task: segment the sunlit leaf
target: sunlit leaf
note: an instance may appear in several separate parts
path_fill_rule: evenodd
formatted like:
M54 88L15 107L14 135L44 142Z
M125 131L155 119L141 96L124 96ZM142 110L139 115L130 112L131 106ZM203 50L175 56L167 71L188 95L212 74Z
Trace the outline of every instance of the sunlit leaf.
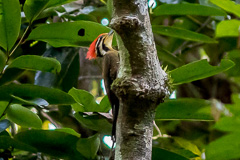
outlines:
M10 51L17 39L20 31L21 20L20 9L20 4L18 0L0 0L0 46L4 48L5 50Z
M226 59L222 59L221 62L220 66L212 66L208 63L206 59L202 59L204 60L195 61L193 62L180 67L169 72L170 75L173 80L173 84L176 85L187 83L201 79L203 79L217 74L221 72L225 71L234 66L234 63L231 61Z
M228 12L232 13L238 16L239 18L240 16L240 5L235 3L234 1L228 0L211 0L209 1L216 5L220 7Z
M196 155L199 155L197 156L201 157L201 153L202 154L198 147L194 144L187 140L179 137L175 137L173 138L175 141L176 142L183 148L190 151Z
M153 25L152 28L154 33L155 33L167 36L178 38L191 41L194 41L208 43L216 43L217 41L203 34L198 33L188 30L180 28L167 26L157 25Z
M22 69L37 70L48 72L56 73L60 72L61 68L61 64L57 60L53 58L45 57L34 55L23 55L13 60L13 62L7 67L10 68L18 68Z
M161 5L154 10L154 14L157 15L191 15L208 16L226 16L226 13L223 11L219 9L213 7L196 4L186 3L187 4L181 3L183 4L165 4Z
M77 143L77 150L84 156L89 159L91 159L95 158L100 145L100 139L98 134L95 135L88 138L83 138L78 140Z
M239 129L240 123L240 118L236 117L222 117L214 126L214 128L222 131L231 132L240 132L240 127Z
M22 106L18 104L13 104L9 106L6 113L7 113L7 118L13 122L21 126L27 127L40 128L42 127L42 122L40 118L34 113L27 108Z
M155 119L158 120L158 119L171 120L175 120L179 119L184 120L204 120L208 121L209 120L213 120L213 118L211 115L211 111L210 102L206 100L189 98L183 98L181 99L167 100L163 103L162 103L157 107Z
M53 23L51 24L42 25L33 30L30 34L28 38L28 40L35 40L47 42L54 47L58 47L69 46L74 47L85 46L89 46L92 42L99 34L103 33L107 33L111 30L110 29L99 24L94 22L86 21L78 21L76 22Z
M238 37L240 32L240 21L238 20L232 19L234 20L228 20L222 21L219 23L218 24L216 30L216 36L217 38L224 37Z
M222 137L210 143L206 148L206 159L209 160L229 160L236 159L240 158L240 151L239 153L240 147L240 140L239 133L233 133Z

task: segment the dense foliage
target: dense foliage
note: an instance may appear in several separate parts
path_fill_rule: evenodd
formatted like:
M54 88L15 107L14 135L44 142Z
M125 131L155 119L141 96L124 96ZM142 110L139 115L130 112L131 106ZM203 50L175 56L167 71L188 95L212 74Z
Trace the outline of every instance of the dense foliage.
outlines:
M0 0L0 159L50 159L99 159L108 156L109 149L103 142L103 137L111 134L111 115L109 111L111 107L101 85L101 70L99 66L100 60L89 61L85 60L86 48L99 34L107 32L111 29L102 25L101 20L105 18L110 21L112 10L111 0L92 1L58 0ZM223 0L159 0L156 7L149 2L149 11L159 60L169 75L169 83L172 87L172 96L163 103L159 105L156 111L156 124L153 137L153 150L152 159L174 160L197 159L217 160L240 159L240 140L239 136L240 114L240 78L240 20L240 6L239 1ZM117 49L116 42L113 44Z

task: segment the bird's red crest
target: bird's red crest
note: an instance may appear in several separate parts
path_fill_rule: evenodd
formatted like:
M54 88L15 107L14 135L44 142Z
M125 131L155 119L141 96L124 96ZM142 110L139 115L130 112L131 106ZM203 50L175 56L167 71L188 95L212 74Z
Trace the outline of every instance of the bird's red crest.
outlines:
M86 59L90 59L88 60L96 58L97 57L95 49L95 46L98 38L104 34L100 34L91 44L87 53Z

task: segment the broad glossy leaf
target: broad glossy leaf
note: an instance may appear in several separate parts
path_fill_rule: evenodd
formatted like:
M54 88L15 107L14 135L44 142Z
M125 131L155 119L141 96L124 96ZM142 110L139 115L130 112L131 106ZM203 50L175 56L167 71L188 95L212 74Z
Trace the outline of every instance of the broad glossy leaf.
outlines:
M153 147L152 152L152 160L188 160L188 158L186 158L180 155L170 151L164 149Z
M178 137L173 137L173 138L175 141L176 142L183 148L190 151L194 154L199 156L200 158L202 153L201 152L196 145L185 139Z
M209 160L226 160L239 159L240 157L240 151L239 153L240 147L240 138L239 133L233 133L222 137L210 143L206 148L206 159Z
M230 76L239 77L240 75L240 50L233 50L228 52L226 57L235 63L235 66L234 66L227 71L227 74Z
M0 46L4 48L5 50L10 51L17 39L20 31L21 20L20 9L20 4L18 0L0 0Z
M0 74L2 72L5 66L6 62L6 56L0 49Z
M95 158L100 145L100 139L98 134L95 135L88 138L83 138L78 140L77 145L77 150L85 157L89 159L93 159Z
M78 103L72 104L73 109L77 112L108 112L108 108L109 108L108 104L106 104L107 102L102 102L102 104L102 105L97 104L95 99L92 94L84 90L83 90L72 88L69 92L69 93L74 99L74 100Z
M209 1L216 5L220 7L228 12L232 13L239 17L240 17L240 5L235 3L234 1L228 0L211 0Z
M0 86L0 100L4 100L8 101L13 98L10 96L12 95L23 98L30 98L28 99L35 98L40 98L45 100L50 104L71 104L75 103L74 99L68 94L60 90L51 88L44 87L28 84L23 84L19 85L13 84L9 84L11 85L6 85Z
M8 128L10 125L11 124L9 120L5 119L3 120L1 120L0 123L0 132L1 132Z
M40 71L56 73L60 72L61 68L61 64L54 58L45 57L34 55L23 55L13 60L13 62L7 67L10 68L18 68L23 69L36 70L40 70Z
M46 9L50 7L61 6L59 5L65 4L76 0L26 0L24 5L23 9L27 18L30 22L32 22Z
M240 22L239 20L232 19L234 20L228 20L222 21L219 23L218 24L216 30L216 36L217 38L224 37L237 37L239 36L239 32Z
M21 132L17 134L14 138L14 139L25 143L37 149L39 151L37 152L42 152L51 156L57 157L65 159L70 159L74 160L81 159L85 159L76 149L76 144L79 139L78 137L71 134L66 133L58 131L48 130L29 130L27 131Z
M202 79L215 75L219 73L227 70L234 66L234 64L231 60L223 59L222 58L220 66L212 66L208 63L206 59L202 59L204 60L195 61L191 63L185 65L175 69L169 72L173 80L173 84L176 85L187 83L201 79Z
M43 41L48 43L54 47L58 47L69 46L74 47L85 46L89 46L92 42L98 35L102 33L106 33L110 31L110 29L97 23L92 22L88 21L76 21L78 22L74 22L54 23L50 24L42 25L33 30L30 34L28 38L28 40L34 40Z
M211 109L210 102L206 100L201 99L187 98L184 98L180 99L167 100L163 103L162 103L157 107L155 119L158 120L158 119L171 120L175 120L179 119L184 120L200 120L204 121L213 120L213 118L211 115Z
M198 33L188 30L187 30L180 28L167 26L157 25L153 25L152 28L154 33L155 33L167 36L178 38L191 41L194 41L208 43L217 43L217 41L203 34Z
M29 100L25 99L12 95L11 96L11 97L19 101L23 102L23 104L33 105L42 106L48 106L49 104L46 100L39 98L31 99Z
M101 101L100 104L101 112L109 112L110 108L111 110L111 105L107 95L105 96L104 97Z
M220 119L214 126L214 128L222 131L229 132L240 132L240 127L239 129L240 123L240 118L239 118L235 116L233 117L224 117L220 118Z
M13 122L21 126L27 127L40 128L42 127L42 122L38 115L29 110L29 109L18 104L13 104L9 106L6 113L7 113L7 118Z
M79 112L74 114L75 117L81 124L90 129L93 130L97 131L101 133L108 134L111 132L111 128L112 128L110 123L104 118L99 115L95 115L89 116L83 114Z
M71 128L59 128L55 129L55 131L62 132L64 132L75 136L79 138L80 138L81 135Z
M6 108L9 103L8 101L0 101L0 116L2 116L2 115L6 109Z
M187 3L186 4L182 3L183 4L165 4L161 5L154 10L154 15L191 15L208 16L226 16L226 13L223 11L214 7L206 6L197 4L193 4Z
M32 152L37 152L37 150L35 148L28 145L24 143L13 139L9 136L5 135L1 136L0 137L0 148L3 149L9 149L11 147L18 149L19 149Z

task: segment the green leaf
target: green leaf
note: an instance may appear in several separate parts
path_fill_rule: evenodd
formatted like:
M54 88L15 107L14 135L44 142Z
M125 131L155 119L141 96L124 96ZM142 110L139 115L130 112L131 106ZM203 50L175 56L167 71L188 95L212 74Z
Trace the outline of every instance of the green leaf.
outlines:
M8 101L0 101L0 118L6 109L9 103Z
M104 97L101 101L100 104L101 112L109 112L110 108L111 110L111 105L107 95L105 96Z
M206 148L206 159L209 160L226 160L239 159L240 157L240 151L239 153L240 147L240 140L239 133L234 133L222 137L210 143Z
M25 143L37 149L38 152L42 152L51 156L57 157L65 159L70 159L75 160L80 159L84 160L85 158L78 152L76 148L76 144L79 139L78 137L64 132L49 130L29 130L27 131L21 132L14 136L14 139Z
M7 67L10 68L18 68L22 69L37 70L48 72L57 73L59 73L61 69L61 64L57 60L53 58L45 57L34 55L23 55L13 60L13 62Z
M13 84L9 84L11 85L6 85L0 86L0 101L2 100L9 101L12 99L12 95L19 97L24 99L39 98L46 100L49 104L71 104L75 103L74 99L68 94L60 90L56 89L39 86L28 84L23 84L19 85ZM20 101L17 101L21 104L23 104L19 102Z
M6 56L0 49L0 75L3 70L5 66L6 62Z
M107 0L107 9L109 13L110 16L112 16L113 8L113 0Z
M2 132L9 127L11 123L10 122L9 120L5 119L3 120L1 120L0 123L0 134Z
M63 4L65 4L76 0L26 0L23 8L25 14L27 18L30 22L32 22L46 9L52 7L59 6Z
M238 77L240 74L240 50L233 50L228 52L226 57L235 63L235 65L227 71L227 74L230 76Z
M25 107L22 106L18 104L13 104L9 106L6 113L7 113L7 118L11 121L21 126L27 127L40 128L42 127L42 122L40 118L34 113Z
M187 30L180 28L167 26L157 25L153 25L152 28L154 33L155 33L167 36L178 38L191 41L194 41L206 43L217 43L217 41L203 34L198 33L188 30Z
M102 101L102 105L97 104L95 99L92 94L91 94L88 92L87 91L74 88L72 88L69 92L69 93L74 99L77 103L73 104L72 105L72 106L76 113L77 112L108 112L108 108L110 107L106 105L108 105L105 99L103 103Z
M188 158L186 158L180 155L170 151L164 149L153 147L152 152L152 160L188 160ZM162 157L164 158L159 158Z
M198 155L200 158L202 153L201 152L196 145L185 139L179 137L175 137L173 138L175 141L176 142L183 148L190 151L196 155Z
M15 43L18 37L20 30L21 21L20 4L18 0L0 0L0 46L4 48L5 50L10 51L13 46Z
M98 134L95 135L88 138L83 138L78 140L77 145L77 150L85 157L89 159L93 159L95 158L100 145L100 139Z
M164 49L163 50L160 46L156 45L158 57L159 59L167 62L174 65L174 66L178 66L183 65L183 63L179 58L172 54L168 51Z
M234 1L228 0L211 0L209 1L216 5L220 7L228 12L232 13L239 17L240 17L240 5L235 3Z
M240 118L236 117L222 117L214 126L214 128L222 131L231 132L240 132L240 127L239 129L240 123Z
M191 15L208 16L226 16L226 13L223 11L214 7L206 6L197 4L193 4L187 3L186 4L182 3L183 4L167 4L161 5L154 10L154 15Z
M28 100L12 95L11 96L11 97L24 103L21 104L33 105L42 106L48 106L49 104L46 100L39 98L37 98Z
M163 103L162 103L157 107L155 119L158 120L158 119L171 120L181 119L182 120L204 120L208 121L209 120L213 120L213 118L211 115L211 109L210 102L206 100L201 99L187 98L180 98L182 99L167 100Z
M4 72L4 73L0 79L0 86L4 84L6 84L15 80L19 78L24 71L25 70L14 68L10 68L12 69L6 69Z
M32 152L37 152L37 150L35 148L23 143L24 142L20 142L13 139L9 136L3 135L5 136L0 136L0 148L3 149L9 149L11 147L18 149L19 149Z
M59 128L55 129L55 131L62 132L64 132L75 136L79 138L80 138L81 135L71 128Z
M58 47L69 46L74 47L85 46L89 46L92 42L93 40L97 38L98 35L102 33L106 33L110 31L110 29L97 23L88 21L78 21L76 22L53 23L51 24L42 25L33 30L30 34L28 38L28 40L34 40L43 41L48 43L54 47Z
M74 114L75 118L83 125L88 128L92 130L94 130L104 134L108 134L111 133L111 129L112 127L111 125L106 119L99 115L95 115L89 116L85 115L80 112Z
M239 28L240 26L240 21L238 20L232 19L234 20L228 20L222 21L219 23L218 24L216 30L216 36L217 38L224 37L238 37L240 32Z
M221 62L220 66L212 66L208 63L206 59L202 59L204 60L195 61L193 62L180 67L169 72L170 75L173 80L173 85L177 85L185 83L187 83L201 79L203 79L217 74L221 72L225 71L234 66L234 63L231 61L226 59L222 59Z
M79 21L83 20L86 21L90 21L97 22L97 20L95 16L84 14L80 14L76 16L70 15L63 15L63 17L70 19L74 21Z

